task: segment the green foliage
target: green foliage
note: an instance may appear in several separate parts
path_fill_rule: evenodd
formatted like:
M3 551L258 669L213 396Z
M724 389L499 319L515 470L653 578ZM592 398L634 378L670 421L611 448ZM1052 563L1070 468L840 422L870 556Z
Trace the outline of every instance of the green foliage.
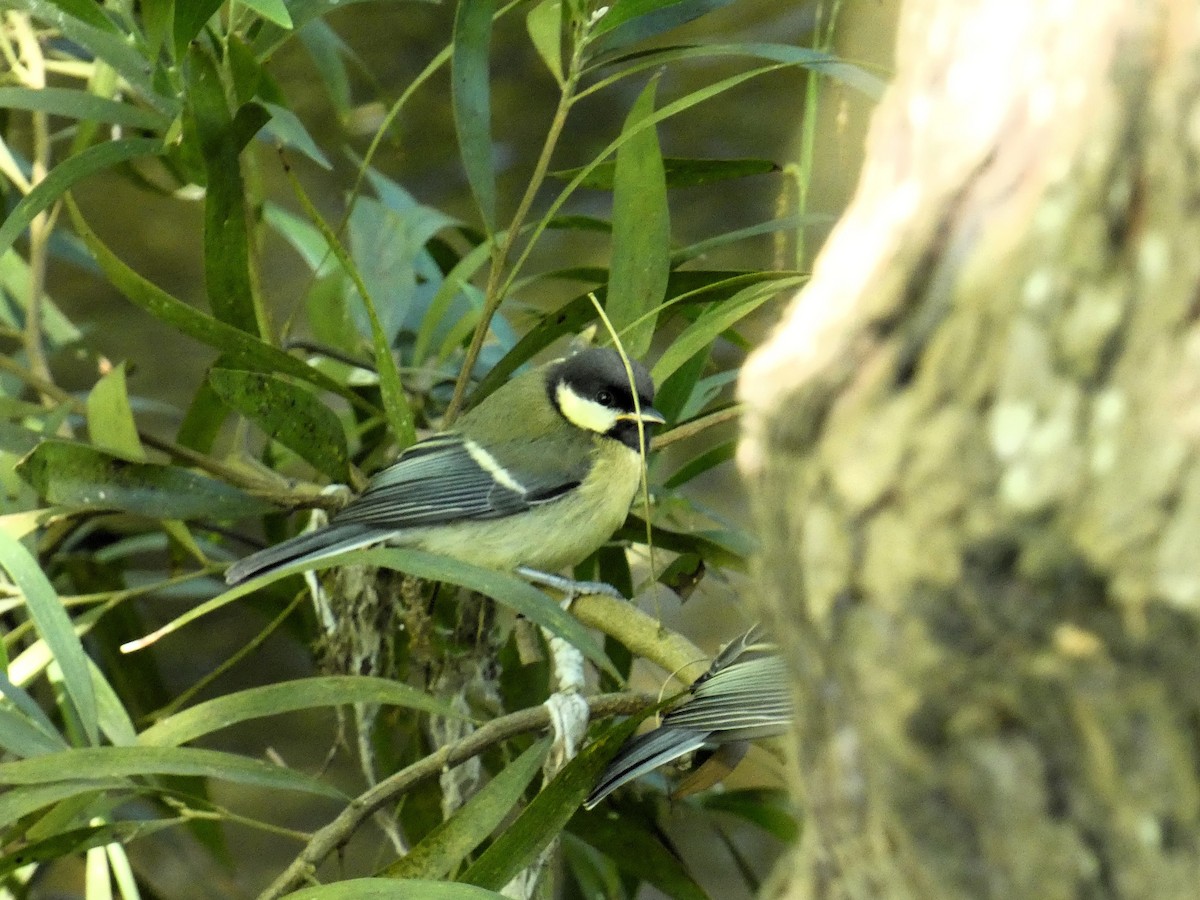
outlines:
M450 11L422 5L439 32L424 69L402 85L378 83L337 29L348 19L339 0L8 0L0 31L8 66L0 76L0 315L0 632L0 892L23 896L34 874L85 855L88 896L152 896L143 846L169 830L213 881L254 864L228 835L230 825L260 829L297 854L296 873L257 872L272 897L301 887L311 868L324 883L292 897L490 898L560 837L567 887L630 898L645 881L673 898L705 897L707 889L662 836L663 798L575 814L600 770L636 722L594 724L592 743L543 785L538 777L549 747L518 725L554 688L546 665L518 661L562 639L618 690L631 669L631 651L591 633L553 597L517 578L405 549L356 550L315 568L365 564L370 571L298 578L303 565L224 591L219 571L261 533L274 542L304 526L295 509L336 506L323 490L329 481L358 487L422 429L435 429L526 366L598 324L598 302L632 355L650 360L668 426L648 464L653 499L581 570L633 594L661 585L686 595L700 579L744 570L755 541L692 496L693 480L732 459L733 387L747 323L804 275L769 263L763 240L802 245L804 230L830 217L781 208L680 242L680 211L703 190L770 184L782 168L746 129L730 159L665 155L687 127L708 128L698 109L758 79L819 76L874 97L880 79L828 52L828 28L808 48L784 43L665 43L679 29L734 0L549 0L528 4L459 0ZM134 249L136 202L108 213L97 197L131 190L171 206L170 237L193 248L204 278L190 294ZM74 267L155 334L127 361L100 358L104 315L77 301L74 323L46 291L47 274ZM470 196L457 203L381 162L390 146L411 155L438 127L413 125L422 103L447 110L439 179L463 182ZM795 820L776 794L740 792L707 798L694 808L784 840L795 839ZM307 128L316 116L277 78L302 53L339 130ZM320 866L336 845L367 840L366 809L396 841L371 856L376 868ZM263 758L275 738L262 726L302 729L316 762ZM484 786L435 784L445 754L464 751ZM531 62L520 104L503 103L498 72L525 53ZM375 4L354 12L393 31L420 19L409 5ZM312 801L303 818L331 820L314 836L292 831L290 810L252 797ZM359 772L326 773L319 756L350 742ZM273 284L276 255L307 275L294 292ZM276 670L315 643L325 672ZM154 386L139 375L165 359L180 383ZM363 147L351 123L370 118L375 137ZM536 145L529 159L505 150L518 136ZM462 742L491 728L499 735L466 752ZM639 564L649 539L657 572ZM748 885L758 876L731 850ZM620 110L609 123L592 102ZM529 622L534 650L517 644ZM396 858L401 835L415 851Z

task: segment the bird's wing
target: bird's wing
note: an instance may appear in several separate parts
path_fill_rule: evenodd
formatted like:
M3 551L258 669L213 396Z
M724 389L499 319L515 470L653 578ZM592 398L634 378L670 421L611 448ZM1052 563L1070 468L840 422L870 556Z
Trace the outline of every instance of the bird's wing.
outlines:
M704 745L708 737L707 732L660 728L636 737L624 744L605 770L598 783L584 803L584 808L591 809L620 786L647 773Z
M663 726L721 734L731 733L748 736L763 736L784 731L790 723L793 715L792 701L788 690L789 678L784 661L779 656L764 656L728 664L695 686L691 697L663 716Z
M460 433L444 433L422 441L405 450L397 461L374 477L364 492L336 515L333 522L340 525L355 523L392 530L508 516L560 497L578 484L584 473L568 472L537 473L513 472L503 466L494 455Z

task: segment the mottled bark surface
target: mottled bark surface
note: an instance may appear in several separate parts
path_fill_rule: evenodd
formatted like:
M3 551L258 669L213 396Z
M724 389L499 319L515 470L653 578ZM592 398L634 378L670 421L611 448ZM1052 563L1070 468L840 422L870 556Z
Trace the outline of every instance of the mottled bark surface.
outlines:
M818 260L813 279L742 375L741 394L751 407L738 460L752 487L765 548L761 566L764 600L795 667L799 703L794 776L807 827L779 889L794 897L1196 897L1200 891L1200 36L1200 7L1188 0L910 0L902 13L895 81L875 115L856 197Z

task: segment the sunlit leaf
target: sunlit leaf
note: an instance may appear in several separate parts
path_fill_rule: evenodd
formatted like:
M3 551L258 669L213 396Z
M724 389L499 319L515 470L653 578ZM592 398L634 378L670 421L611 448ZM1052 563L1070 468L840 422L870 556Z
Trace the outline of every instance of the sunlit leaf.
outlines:
M50 171L47 176L16 204L0 226L0 257L6 252L38 213L42 212L61 197L63 193L80 180L119 163L160 152L161 144L160 140L137 138L102 143L88 148L67 158Z
M239 0L246 6L250 8L269 21L283 28L290 29L294 26L287 8L282 0Z
M336 481L345 482L349 479L348 449L344 430L336 414L310 391L282 378L264 373L226 369L214 369L209 372L209 382L225 403L261 427L270 437L292 450L318 470Z
M46 440L17 464L18 473L50 503L83 509L120 510L157 519L234 518L269 511L272 506L224 483L174 466L135 462L103 452L89 446L60 440Z
M155 131L165 129L171 121L161 113L103 97L84 91L66 88L48 87L35 90L27 88L0 87L0 108L32 110L75 119L100 121Z
M141 733L136 740L143 746L177 746L199 737L244 721L311 708L361 703L402 706L453 719L462 718L450 705L421 690L393 680L364 676L319 676L248 689L212 699L163 719Z
M449 873L492 833L519 802L526 788L540 770L550 747L550 738L544 738L508 764L449 818L422 839L409 853L387 868L383 874L395 878L441 878Z
M182 60L187 54L188 46L222 5L223 0L187 0L187 2L176 2L174 18L174 40L176 58Z
M334 787L308 775L260 760L225 752L203 749L175 747L110 747L106 746L65 750L28 759L0 763L0 785L23 785L50 784L69 780L73 773L85 773L89 779L115 777L143 777L153 775L178 775L211 778L264 788L296 791L345 800L345 795Z
M625 122L622 132L632 134L618 149L615 163L613 197L613 237L611 267L605 308L627 351L632 357L641 358L649 348L656 322L654 311L662 301L669 277L670 229L665 176L656 130L641 124L653 114L657 82L654 77L638 97Z
M559 85L565 84L562 63L562 25L563 17L562 0L542 0L531 8L526 17L526 26L531 40L539 55Z
M111 451L128 459L142 461L146 458L129 403L125 373L125 364L121 363L105 375L93 387L87 398L88 435L96 449Z
M496 214L496 191L491 132L489 57L493 10L492 0L460 0L455 20L451 69L452 101L455 126L465 173L487 231L494 231Z
M506 900L504 895L475 886L446 882L411 880L398 880L379 878L359 878L318 886L305 888L287 895L290 900Z
M4 532L0 532L0 566L6 570L13 583L25 597L26 605L41 638L50 649L62 672L62 684L88 740L95 745L99 739L96 699L86 656L72 624L56 592L34 558L22 544Z

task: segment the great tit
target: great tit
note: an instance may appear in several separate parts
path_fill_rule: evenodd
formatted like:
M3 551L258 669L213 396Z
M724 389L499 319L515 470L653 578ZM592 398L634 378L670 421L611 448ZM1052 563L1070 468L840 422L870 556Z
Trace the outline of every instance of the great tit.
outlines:
M666 420L653 406L654 385L644 366L631 359L632 385L621 356L612 348L590 348L512 378L448 429L413 445L371 479L363 493L337 512L326 526L248 556L229 567L224 577L230 586L297 561L311 562L353 549L382 544L417 548L496 570L554 572L577 563L601 546L624 521L641 480L641 440L649 441L649 428Z
M750 740L782 734L791 724L793 712L787 669L775 643L768 641L761 626L756 626L721 650L708 670L692 684L685 698L663 716L659 728L628 740L610 762L583 807L590 810L620 786L703 746L717 746L723 775L733 768L745 753ZM716 777L675 793L692 793L720 779Z

